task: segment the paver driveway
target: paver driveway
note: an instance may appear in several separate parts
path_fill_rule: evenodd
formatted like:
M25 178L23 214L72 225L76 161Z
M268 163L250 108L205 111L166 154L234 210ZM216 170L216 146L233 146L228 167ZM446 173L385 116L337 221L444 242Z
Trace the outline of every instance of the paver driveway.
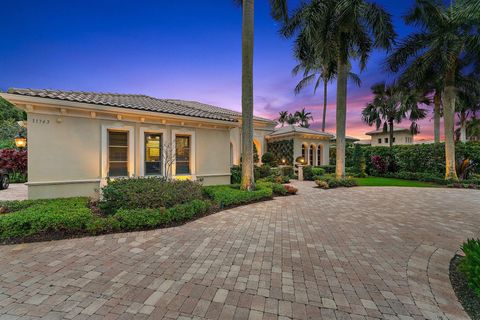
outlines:
M300 319L358 319L371 318L394 319L466 319L447 278L449 261L462 241L477 234L480 224L480 192L468 190L391 188L362 188L327 190L312 189L310 184L302 183L299 195L237 208L206 217L176 228L51 242L0 247L0 309L1 319L11 316L27 317L88 319L115 318L173 318Z

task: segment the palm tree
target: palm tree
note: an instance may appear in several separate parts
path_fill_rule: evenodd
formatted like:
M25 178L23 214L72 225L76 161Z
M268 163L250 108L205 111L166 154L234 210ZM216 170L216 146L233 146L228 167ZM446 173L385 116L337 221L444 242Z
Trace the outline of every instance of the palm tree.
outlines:
M310 112L306 112L304 107L301 111L297 111L295 112L295 116L298 120L299 123L301 127L308 128L310 127L309 121L312 120L313 122L313 118Z
M389 143L391 148L393 146L394 134L394 123L399 123L406 119L411 121L410 129L413 135L420 133L417 121L425 118L427 111L419 107L419 105L427 105L431 102L426 95L409 89L403 91L400 87L393 85L387 86L384 82L373 85L371 88L374 97L372 102L368 103L362 112L362 120L370 126L375 124L377 131L383 125L385 133L388 129L390 134Z
M280 123L282 127L283 127L286 122L287 122L288 114L289 114L288 111L280 111L279 114L278 123Z
M357 58L360 63L360 70L364 69L370 54L374 48L381 48L386 49L390 48L396 35L394 31L390 15L378 5L365 0L312 0L310 5L315 6L314 23L310 24L313 29L306 32L305 39L309 46L315 48L326 61L335 61L337 73L336 129L336 178L343 178L345 174L345 139L346 117L347 87L347 80L352 60ZM283 31L286 36L290 36L297 32L301 32L304 25L304 20L301 15L294 14L292 19Z
M298 117L297 117L296 113L294 114L290 114L292 113L288 114L286 121L288 125L294 125L298 123L299 121Z
M254 32L254 0L234 0L235 3L242 6L242 160L242 170L241 189L246 190L252 190L254 187L254 178L253 171L254 167L253 146L253 66ZM276 20L286 20L288 16L287 5L287 0L270 0L271 12L272 17Z
M480 80L474 75L472 74L468 76L463 77L458 80L458 87L456 105L456 111L458 112L459 120L459 128L455 130L455 134L458 138L457 141L466 142L468 141L467 130L468 122L470 117L474 117L479 110L480 112Z
M413 7L404 18L406 23L419 27L420 31L409 36L401 42L394 53L387 60L392 71L396 72L401 71L414 78L416 83L421 83L428 78L430 70L437 70L436 75L443 80L441 90L444 115L446 168L445 179L458 180L455 167L454 122L455 109L458 85L456 81L457 75L461 73L462 69L469 68L461 60L468 61L470 65L479 63L480 38L478 29L468 13L461 9L458 3L449 7L436 0L417 0ZM463 18L458 16L463 14Z

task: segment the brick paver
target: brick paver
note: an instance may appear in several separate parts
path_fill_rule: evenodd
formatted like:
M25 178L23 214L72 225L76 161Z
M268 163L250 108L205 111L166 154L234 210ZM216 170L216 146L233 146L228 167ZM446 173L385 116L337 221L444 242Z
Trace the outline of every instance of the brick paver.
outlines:
M224 211L175 228L40 243L0 246L0 319L64 318L71 319L313 319L468 319L455 297L448 278L448 263L463 240L476 236L480 226L480 192L471 190L391 188L362 188L319 190L306 183L296 183L300 189L299 195L277 199Z
M23 200L27 199L28 190L26 185L22 183L17 183L13 184L10 184L9 188L4 190L0 190L0 201L3 200Z

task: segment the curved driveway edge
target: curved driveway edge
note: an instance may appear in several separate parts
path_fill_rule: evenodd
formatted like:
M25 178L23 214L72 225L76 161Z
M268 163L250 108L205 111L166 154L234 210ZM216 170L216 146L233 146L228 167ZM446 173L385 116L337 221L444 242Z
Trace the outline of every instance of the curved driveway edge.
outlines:
M472 190L357 187L348 189L321 190L312 188L313 183L297 183L299 195L227 210L175 228L40 243L0 246L0 318L135 319L205 319L306 319L468 319L455 297L448 278L449 261L464 240L475 236L480 226L480 192Z

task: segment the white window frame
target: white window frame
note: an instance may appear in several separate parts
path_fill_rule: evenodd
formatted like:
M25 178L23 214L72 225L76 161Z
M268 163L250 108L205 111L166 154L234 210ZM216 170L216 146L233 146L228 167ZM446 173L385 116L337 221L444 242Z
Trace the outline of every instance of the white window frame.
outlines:
M175 147L175 158L176 156L176 135L190 136L190 174L186 174L176 175L176 158L173 163L172 168L172 177L187 177L191 176L194 179L196 179L196 157L195 159L196 152L195 131L191 130L184 130L186 129L180 130L172 130L171 134L171 138L172 146Z
M163 152L163 148L165 144L165 139L167 131L166 129L153 129L146 127L141 127L140 130L140 159L141 163L140 168L140 176L144 177L145 175L146 177L145 170L145 134L148 133L157 134L161 134L161 152ZM149 177L152 176L163 176L165 175L164 168L162 168L162 174L160 175L148 175ZM162 166L164 165L163 162L164 159L161 156L162 160Z
M128 177L131 177L135 175L135 138L134 134L135 132L134 127L130 126L114 125L102 125L101 140L101 161L102 165L101 170L101 178L104 179L108 178L109 167L108 150L108 131L124 131L128 132L128 162L127 166L128 170Z

